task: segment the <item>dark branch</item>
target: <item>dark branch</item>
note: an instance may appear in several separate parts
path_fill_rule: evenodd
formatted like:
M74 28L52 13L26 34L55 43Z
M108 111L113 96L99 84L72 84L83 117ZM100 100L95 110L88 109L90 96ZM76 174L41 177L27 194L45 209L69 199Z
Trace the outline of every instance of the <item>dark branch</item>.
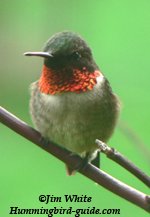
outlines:
M149 187L150 187L150 177L147 175L136 166L133 163L123 156L123 155L113 148L111 148L106 144L97 139L96 142L99 146L101 151L106 154L107 157L120 165L134 175L145 184Z
M81 157L76 156L72 156L70 152L51 142L49 144L45 145L46 143L43 141L41 141L41 136L39 132L30 127L24 122L19 119L1 107L0 108L0 121L8 127L12 129L12 130L21 135L27 139L31 141L43 149L56 157L60 160L67 164L72 168L76 168L82 161ZM133 203L142 208L148 212L150 212L150 197L139 191L133 188L114 178L108 174L103 171L98 169L92 165L91 164L87 164L87 166L79 171L82 174L100 185L104 187L112 192Z

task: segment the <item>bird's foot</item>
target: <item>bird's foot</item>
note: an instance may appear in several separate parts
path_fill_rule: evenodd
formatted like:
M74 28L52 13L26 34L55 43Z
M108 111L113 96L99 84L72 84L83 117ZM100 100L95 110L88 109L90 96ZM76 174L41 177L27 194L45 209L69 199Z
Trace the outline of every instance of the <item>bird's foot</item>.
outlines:
M78 171L85 168L89 161L89 154L86 154L86 155L79 164L76 165L73 169L71 168L67 165L66 166L67 173L69 176L73 175ZM77 154L71 153L72 157L73 156Z
M48 139L42 136L41 135L40 142L41 143L45 146L47 146L50 142Z

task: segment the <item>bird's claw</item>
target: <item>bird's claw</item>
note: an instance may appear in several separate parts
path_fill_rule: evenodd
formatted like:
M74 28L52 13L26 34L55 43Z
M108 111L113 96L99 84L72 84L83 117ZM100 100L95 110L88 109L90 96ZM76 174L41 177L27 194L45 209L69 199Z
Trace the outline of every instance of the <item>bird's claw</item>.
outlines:
M49 144L49 140L45 138L42 136L41 135L40 142L41 143L45 146L47 146Z

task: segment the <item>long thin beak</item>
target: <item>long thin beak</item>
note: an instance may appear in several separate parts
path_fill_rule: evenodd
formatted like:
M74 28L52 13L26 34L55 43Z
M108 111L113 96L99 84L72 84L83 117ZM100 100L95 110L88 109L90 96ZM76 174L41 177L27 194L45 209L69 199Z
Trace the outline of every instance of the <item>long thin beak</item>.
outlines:
M53 57L53 55L47 52L25 52L24 55L27 56L34 56L45 57L46 58Z

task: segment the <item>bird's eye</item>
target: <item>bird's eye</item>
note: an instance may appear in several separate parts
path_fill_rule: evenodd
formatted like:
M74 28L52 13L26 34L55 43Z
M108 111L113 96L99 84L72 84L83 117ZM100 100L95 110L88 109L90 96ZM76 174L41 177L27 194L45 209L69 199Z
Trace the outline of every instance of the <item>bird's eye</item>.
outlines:
M77 60L81 58L81 54L79 52L75 51L76 52L73 52L71 56L72 58Z

